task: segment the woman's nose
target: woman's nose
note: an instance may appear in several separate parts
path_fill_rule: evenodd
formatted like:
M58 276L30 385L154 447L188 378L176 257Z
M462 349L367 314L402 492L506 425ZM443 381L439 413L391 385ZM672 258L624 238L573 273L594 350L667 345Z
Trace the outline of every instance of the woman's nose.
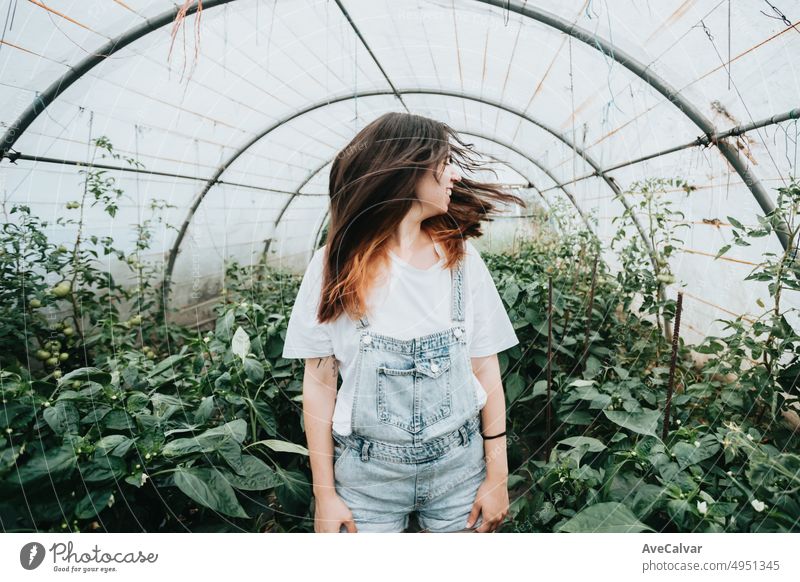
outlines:
M461 176L459 172L453 167L451 165L450 176L451 183L453 183L457 182L461 180Z

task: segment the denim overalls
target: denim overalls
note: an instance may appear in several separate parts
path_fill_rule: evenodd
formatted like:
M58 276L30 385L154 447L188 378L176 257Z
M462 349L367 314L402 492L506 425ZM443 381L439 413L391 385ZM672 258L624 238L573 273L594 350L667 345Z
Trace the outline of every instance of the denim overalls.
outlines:
M334 432L334 474L336 492L351 510L358 532L400 532L408 527L409 513L416 511L420 526L427 531L445 532L463 530L477 491L486 474L478 404L464 325L463 258L451 273L451 318L454 326L438 332L406 340L370 332L367 317L361 318L357 324L360 336L351 422L352 434L344 435ZM480 515L473 529L483 522Z

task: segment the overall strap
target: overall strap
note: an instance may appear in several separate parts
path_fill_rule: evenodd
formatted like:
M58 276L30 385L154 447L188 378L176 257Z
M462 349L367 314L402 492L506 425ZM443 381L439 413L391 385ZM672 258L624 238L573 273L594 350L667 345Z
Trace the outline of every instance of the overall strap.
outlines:
M451 272L451 319L454 321L464 321L464 316L463 283L464 277L464 256L458 262L455 268Z

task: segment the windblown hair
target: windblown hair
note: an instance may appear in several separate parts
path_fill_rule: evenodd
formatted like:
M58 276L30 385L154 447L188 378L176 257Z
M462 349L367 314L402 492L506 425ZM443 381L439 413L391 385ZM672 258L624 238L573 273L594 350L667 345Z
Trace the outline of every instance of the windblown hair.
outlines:
M458 168L473 172L483 166L473 145L462 141L454 130L444 123L418 115L389 111L364 127L336 157L331 167L329 183L330 217L324 260L321 296L317 316L320 323L336 320L343 312L356 320L365 314L369 292L380 271L389 264L388 241L417 198L416 185L426 171L437 171L449 152ZM466 253L465 239L482 235L481 222L502 211L491 201L527 206L521 198L503 191L499 184L476 181L463 176L454 184L447 213L430 217L420 225L442 248L446 255L445 267L451 270Z

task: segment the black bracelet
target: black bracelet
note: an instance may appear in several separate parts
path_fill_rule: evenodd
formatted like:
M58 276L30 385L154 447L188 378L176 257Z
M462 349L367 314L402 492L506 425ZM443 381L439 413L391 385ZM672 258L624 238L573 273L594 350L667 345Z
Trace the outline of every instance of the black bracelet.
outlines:
M484 439L484 440L491 439L506 435L506 431L496 435L490 436L488 436L482 435Z

